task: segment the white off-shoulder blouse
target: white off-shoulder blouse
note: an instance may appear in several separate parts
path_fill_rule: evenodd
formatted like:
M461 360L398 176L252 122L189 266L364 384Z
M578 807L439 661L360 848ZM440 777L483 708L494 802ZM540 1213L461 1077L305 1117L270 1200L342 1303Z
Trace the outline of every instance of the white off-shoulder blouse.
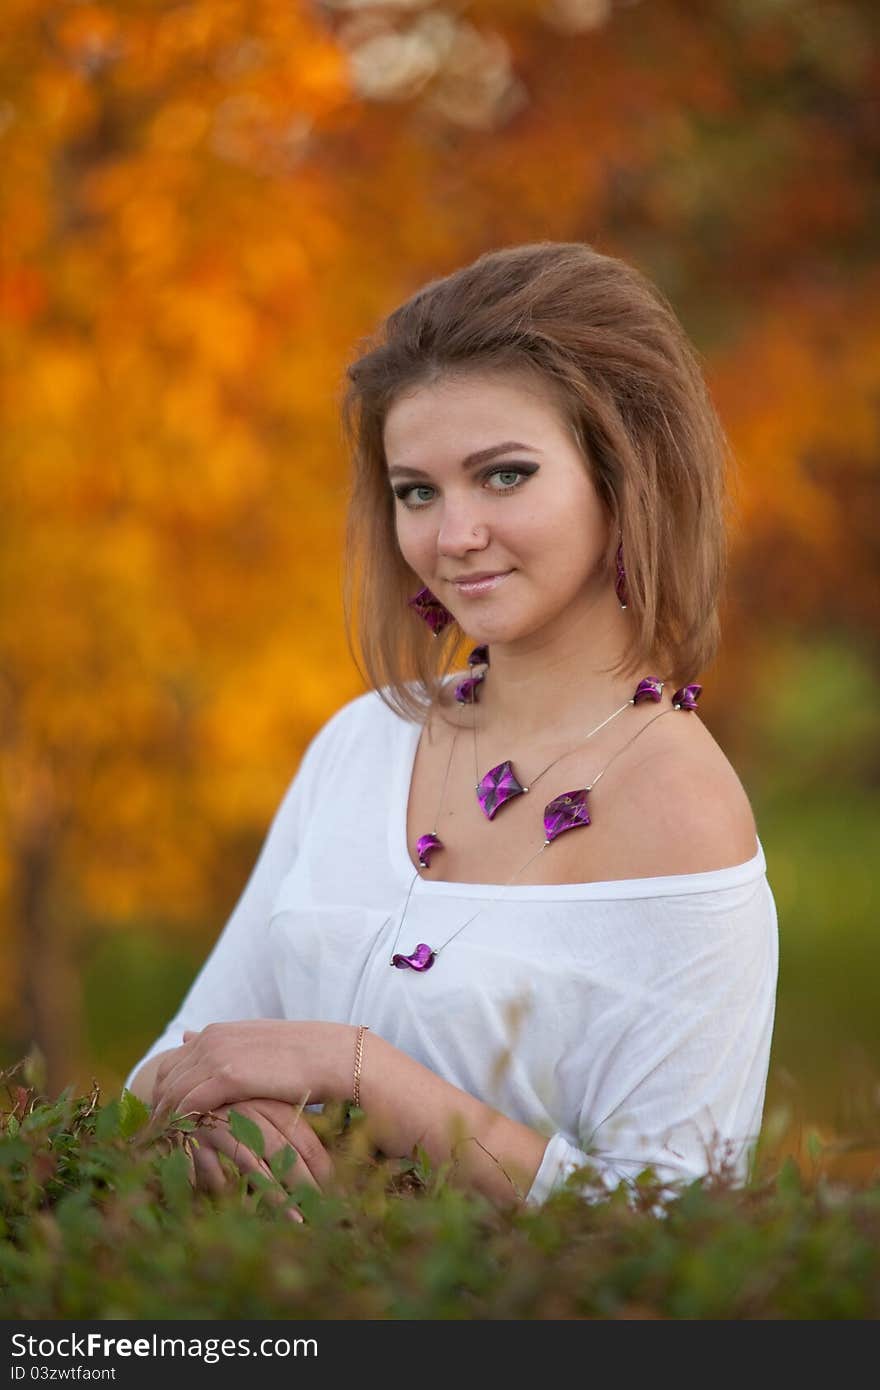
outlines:
M399 717L372 691L347 703L314 735L284 796L243 893L176 1014L126 1078L126 1086L149 1057L182 1043L183 1032L215 1022L257 1018L318 1019L364 1025L442 1077L550 1140L526 1200L540 1204L572 1171L588 1162L610 1189L650 1166L669 1184L703 1175L722 1158L740 1179L760 1129L774 1018L778 961L777 914L760 839L751 860L715 871L580 884L507 886L470 884L416 878L408 906L402 952L420 942L441 943L480 908L485 909L424 974L393 968L389 963L414 870L406 845L407 803L421 725Z

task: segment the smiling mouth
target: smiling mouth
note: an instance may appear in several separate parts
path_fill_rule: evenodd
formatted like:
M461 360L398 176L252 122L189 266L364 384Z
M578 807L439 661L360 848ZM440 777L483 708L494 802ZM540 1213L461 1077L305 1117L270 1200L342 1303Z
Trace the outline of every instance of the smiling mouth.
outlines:
M491 591L510 575L511 570L478 580L464 581L452 581L456 589L465 596L478 596Z

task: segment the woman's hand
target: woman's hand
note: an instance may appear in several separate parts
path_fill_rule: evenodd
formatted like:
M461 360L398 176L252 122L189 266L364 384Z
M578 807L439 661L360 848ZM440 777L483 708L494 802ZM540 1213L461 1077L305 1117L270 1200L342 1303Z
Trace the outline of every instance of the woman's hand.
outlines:
M289 1144L298 1156L279 1182L281 1187L289 1192L303 1183L321 1190L332 1178L334 1171L332 1159L298 1105L265 1097L234 1105L225 1105L207 1115L192 1134L187 1136L186 1145L191 1161L194 1186L198 1189L217 1194L228 1188L229 1180L219 1160L219 1153L226 1154L245 1176L260 1173L275 1181L268 1160ZM230 1110L234 1110L256 1123L263 1136L264 1158L260 1158L232 1134L228 1118ZM287 1207L290 1218L301 1223L302 1217L295 1207Z
M185 1114L206 1112L258 1097L302 1104L347 1099L350 1087L356 1029L351 1025L313 1021L260 1019L210 1024L198 1033L185 1032L183 1045L164 1056L156 1074L153 1091L153 1112Z

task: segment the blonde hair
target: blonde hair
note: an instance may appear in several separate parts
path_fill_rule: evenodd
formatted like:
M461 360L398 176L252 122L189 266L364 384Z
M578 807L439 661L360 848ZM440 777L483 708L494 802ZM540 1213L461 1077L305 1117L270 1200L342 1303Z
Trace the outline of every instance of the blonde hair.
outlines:
M679 685L694 679L714 658L720 641L719 600L727 566L725 465L733 459L691 344L667 299L640 271L585 244L545 241L485 253L468 266L429 282L387 317L348 365L340 407L343 431L353 464L346 525L343 600L349 647L363 678L397 714L417 721L438 696L443 678L458 663L465 635L454 621L437 638L406 602L423 583L401 556L396 536L394 498L387 476L383 434L387 412L403 392L469 372L524 371L536 376L552 396L577 440L611 524L605 565L611 578L621 532L632 635L613 673L647 672Z

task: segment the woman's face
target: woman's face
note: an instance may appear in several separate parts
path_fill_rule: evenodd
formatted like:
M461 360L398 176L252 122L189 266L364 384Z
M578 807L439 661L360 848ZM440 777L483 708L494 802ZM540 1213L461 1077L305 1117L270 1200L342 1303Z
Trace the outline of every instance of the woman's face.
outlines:
M575 438L551 394L529 375L506 372L446 378L397 398L386 417L384 440L389 479L395 493L395 516L399 547L409 566L454 615L466 633L482 642L505 643L546 631L548 636L589 612L613 585L613 573L602 567L609 540L609 524ZM489 587L469 591L454 581L487 572L506 576ZM477 453L486 456L469 464L466 460Z

